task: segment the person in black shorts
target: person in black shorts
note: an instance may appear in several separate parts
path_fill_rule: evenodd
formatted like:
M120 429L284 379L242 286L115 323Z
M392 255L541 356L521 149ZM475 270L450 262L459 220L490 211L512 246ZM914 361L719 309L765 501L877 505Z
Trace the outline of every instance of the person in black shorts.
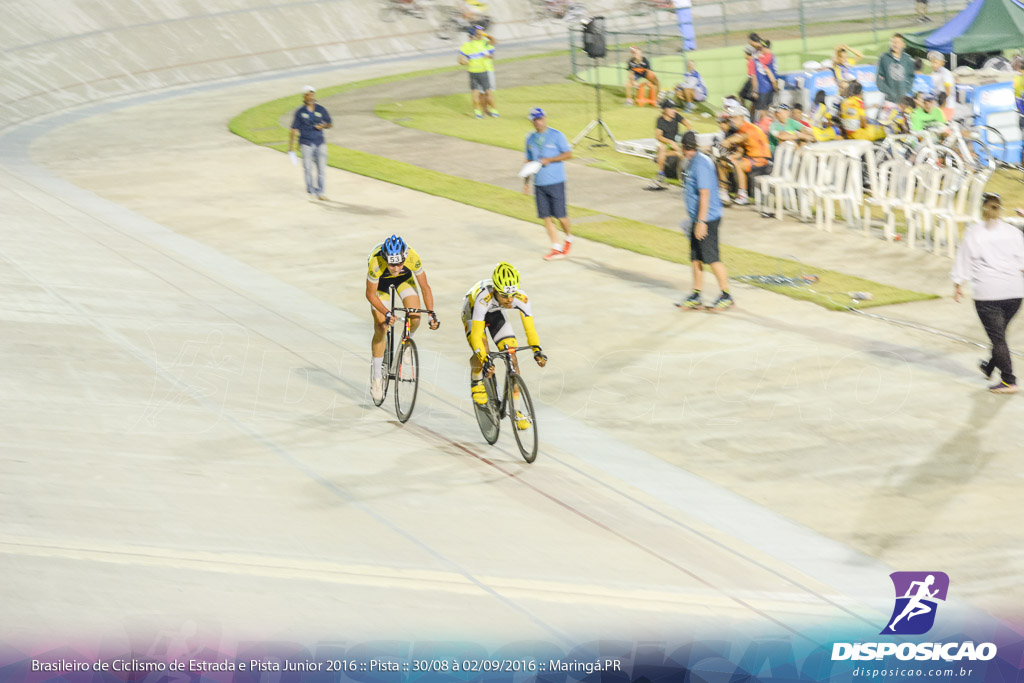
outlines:
M651 69L650 61L644 57L640 48L634 46L630 48L631 58L627 65L626 104L630 105L633 104L633 90L636 88L638 80L645 79L650 82L655 89L659 89L659 82L657 77Z
M669 157L675 157L677 161L675 168L679 168L678 160L682 157L682 150L679 141L681 135L680 125L690 128L689 122L677 111L671 98L667 97L661 103L661 114L656 121L656 128L655 135L658 143L657 160L658 170L656 183L648 188L660 190L666 189L666 176L665 172L666 162ZM678 172L673 174L678 178Z

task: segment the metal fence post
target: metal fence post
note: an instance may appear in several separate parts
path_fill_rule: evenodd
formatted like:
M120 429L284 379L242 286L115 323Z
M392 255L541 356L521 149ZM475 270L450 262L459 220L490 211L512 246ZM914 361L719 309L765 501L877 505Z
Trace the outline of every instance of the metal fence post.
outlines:
M799 18L800 30L803 48L803 52L806 53L808 49L807 44L806 26L803 0L799 0L798 4Z
M876 7L876 0L871 0L871 14L873 42L878 43L878 34L876 16L877 12Z
M727 4L724 0L720 3L721 7L721 11L723 30L723 42L724 46L729 46L728 35L729 31L727 21Z

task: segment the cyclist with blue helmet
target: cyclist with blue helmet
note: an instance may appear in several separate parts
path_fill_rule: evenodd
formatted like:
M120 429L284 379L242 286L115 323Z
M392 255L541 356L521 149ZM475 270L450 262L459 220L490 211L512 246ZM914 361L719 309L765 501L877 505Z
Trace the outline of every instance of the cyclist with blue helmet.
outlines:
M394 323L395 319L388 306L390 287L394 286L405 308L421 308L417 288L417 282L422 293L426 309L434 310L433 294L426 277L421 259L415 251L409 248L401 237L393 235L381 243L376 245L369 254L366 296L371 305L374 328L372 341L371 394L375 401L380 401L383 394L383 363L387 328ZM411 332L415 332L420 322L420 314L411 314ZM439 325L436 315L431 315L430 329L437 329Z
M481 406L487 402L486 390L483 384L483 375L486 370L489 377L494 371L488 360L489 349L485 334L486 329L499 351L517 347L517 337L505 313L506 310L519 310L528 344L535 347L534 358L540 367L546 366L547 358L539 349L540 341L533 321L531 304L527 295L520 288L520 275L517 269L509 263L501 262L494 268L491 278L477 282L464 297L462 315L467 341L473 352L470 360L472 376L471 387L472 399ZM520 428L525 429L529 424L523 417ZM513 356L512 361L518 372L518 360Z

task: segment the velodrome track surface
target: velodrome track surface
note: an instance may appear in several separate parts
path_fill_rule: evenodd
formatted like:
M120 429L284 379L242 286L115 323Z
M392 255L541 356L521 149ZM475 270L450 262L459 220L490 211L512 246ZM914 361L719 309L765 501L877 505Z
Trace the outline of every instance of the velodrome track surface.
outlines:
M583 241L570 262L543 263L544 237L538 227L331 169L327 204L307 204L297 171L280 155L229 135L226 121L241 109L312 82L328 84L414 68L399 62L171 92L96 106L9 130L0 139L1 293L4 344L0 495L0 591L6 640L178 630L187 624L227 639L331 636L508 639L667 638L739 628L812 637L818 625L845 619L860 628L878 629L891 608L891 569L941 568L953 577L958 607L1019 608L1020 529L1009 514L1020 486L1021 402L980 392L970 348L738 286L739 308L727 315L677 314L671 305L688 277L678 266ZM520 265L551 365L524 369L540 409L541 455L532 467L519 461L506 432L495 448L483 444L469 408L465 347L457 315L462 295L499 257ZM419 404L410 424L397 425L390 404L374 409L367 393L369 319L362 290L366 251L391 232L401 233L423 254L442 320L441 331L418 333L423 369ZM418 59L415 68L450 62Z

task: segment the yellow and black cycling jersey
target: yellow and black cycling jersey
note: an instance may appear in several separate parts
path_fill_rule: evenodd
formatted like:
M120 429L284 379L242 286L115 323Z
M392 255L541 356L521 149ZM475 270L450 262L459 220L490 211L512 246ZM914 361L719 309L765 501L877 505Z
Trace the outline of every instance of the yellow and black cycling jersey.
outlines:
M401 273L393 277L387 267L387 262L382 252L382 244L377 244L368 256L368 271L367 280L377 284L378 292L386 292L393 284L397 289L401 284L408 283L413 286L413 276L423 273L423 265L421 259L414 249L409 249Z
M511 309L504 308L497 300L491 279L478 281L469 291L464 298L462 316L468 343L474 352L482 356L485 348L484 329L488 329L496 344L508 339L515 340L515 335L504 314L506 310L519 310L529 345L540 346L539 337L534 326L530 302L525 292L520 291L513 295Z

